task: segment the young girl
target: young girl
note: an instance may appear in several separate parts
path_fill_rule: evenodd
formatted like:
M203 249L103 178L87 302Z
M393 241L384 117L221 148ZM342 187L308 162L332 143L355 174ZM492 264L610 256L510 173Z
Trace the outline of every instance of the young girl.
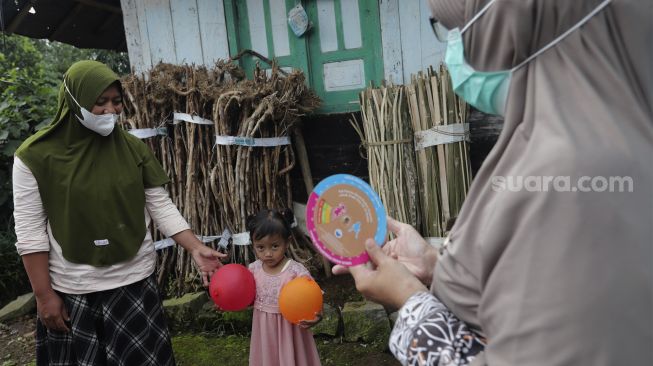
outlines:
M280 313L278 302L279 293L284 284L297 277L310 275L307 269L301 264L285 256L291 234L291 225L294 216L291 211L264 210L249 219L247 226L258 260L248 266L255 278L256 284L256 297L254 308L249 364L253 366L286 366L290 365L305 366L321 365L312 333L307 329L321 321L321 314L317 313L315 319L302 321L299 325L295 325L286 320Z

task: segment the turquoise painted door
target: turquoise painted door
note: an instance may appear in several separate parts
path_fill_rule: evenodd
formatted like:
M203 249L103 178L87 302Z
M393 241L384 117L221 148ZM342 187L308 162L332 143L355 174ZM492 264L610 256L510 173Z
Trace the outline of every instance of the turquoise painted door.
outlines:
M296 0L224 0L229 36L230 52L233 57L242 49L251 49L269 58L276 58L282 67L302 69L308 76L307 81L323 100L323 107L316 113L339 113L359 110L358 93L372 83L379 84L383 77L383 69L378 0L306 0L302 2L312 25L308 32L300 37L294 36L287 23L287 13L300 2ZM239 61L250 77L257 59L250 56L245 56Z
M318 0L308 2L307 9L310 18L315 24L308 41L308 50L311 75L311 85L321 98L326 101L324 108L325 112L338 112L360 110L358 93L371 83L379 84L383 78L383 63L378 1L373 0Z
M270 59L275 58L281 67L288 68L299 68L307 74L309 70L305 39L294 37L288 26L286 13L295 5L295 0L224 0L227 22L231 57L236 56L242 49L251 49ZM253 70L258 59L251 56L243 56L239 63L245 68L247 75L251 78ZM265 62L259 62L263 68L270 68Z

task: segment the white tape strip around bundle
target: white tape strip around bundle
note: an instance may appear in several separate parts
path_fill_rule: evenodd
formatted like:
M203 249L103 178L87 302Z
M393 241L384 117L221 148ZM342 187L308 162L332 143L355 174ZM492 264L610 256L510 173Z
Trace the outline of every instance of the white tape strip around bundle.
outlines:
M427 237L424 239L428 242L427 243L439 249L443 246L445 239L444 237Z
M203 125L214 125L214 122L210 120L202 118L198 116L192 116L189 114L185 113L175 112L173 115L173 124L177 124L181 122L186 122L198 124Z
M233 245L242 246L251 245L250 236L250 232L245 232L236 234L232 234L227 228L223 233L223 238L219 241L219 246L226 248L228 243L229 238L231 238Z
M144 139L156 136L167 136L168 132L167 133L167 128L163 127L164 128L152 128L138 129L134 129L128 130L129 133L136 137L140 139Z
M292 144L291 143L289 136L266 138L239 137L235 136L226 136L216 135L215 145L233 145L253 147L272 147L286 145Z
M249 232L244 232L242 233L234 234L232 238L233 245L245 246L250 244L250 236Z
M228 244L228 240L231 238L234 245L242 246L251 244L250 237L250 232L245 232L237 234L233 234L227 229L225 229L219 242L218 245L224 248L226 248ZM298 226L296 217L293 222L291 225L291 228L294 228Z
M175 241L171 238L168 238L154 242L155 250L158 250L156 251L163 249L173 246L175 243Z
M171 238L165 238L167 239L160 240L156 242L154 242L155 250L160 250L174 245L175 241ZM202 236L196 235L197 238L202 242L206 244L214 241L221 238L221 236Z
M201 236L197 235L198 239L204 243L209 243L222 238L220 237L222 236Z
M415 149L416 151L433 146L458 142L467 141L469 140L469 124L467 123L462 124L440 125L424 131L419 131L415 133Z
M218 241L218 246L222 248L227 248L229 241L232 235L229 229L225 229L222 234L219 243Z

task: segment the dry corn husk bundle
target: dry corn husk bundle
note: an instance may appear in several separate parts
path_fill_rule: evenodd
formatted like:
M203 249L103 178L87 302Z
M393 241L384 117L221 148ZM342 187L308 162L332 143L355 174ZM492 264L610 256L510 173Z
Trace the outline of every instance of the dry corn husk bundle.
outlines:
M216 145L216 163L211 172L211 186L214 198L221 206L222 222L233 232L244 232L248 216L263 208L274 207L292 207L291 190L289 173L296 163L292 149L289 145L266 148ZM274 68L271 77L267 76L264 70L255 70L254 79L240 82L234 88L221 94L213 104L212 117L215 124L215 130L218 135L258 138L289 136L294 125L302 115L316 108L319 102L305 84L303 74L299 73L292 73L283 78ZM251 259L248 251L243 251L237 260L246 262ZM299 256L300 245L291 246L292 254ZM249 197L249 199L233 199L233 197Z
M173 201L197 235L219 235L227 228L233 233L245 232L246 218L261 209L292 207L289 172L295 162L291 145L273 147L252 147L215 145L215 136L280 137L289 135L289 131L302 115L316 108L320 100L306 87L302 73L293 73L283 78L275 66L269 76L262 70L256 69L254 80L245 80L243 71L233 63L218 61L213 68L160 64L143 76L130 75L123 80L128 128L149 128L166 127L169 135L145 139L172 180L168 188ZM189 255L179 246L160 251L158 267L159 285L170 279L168 291L176 295L197 289L199 283ZM213 126L184 122L172 124L173 112L185 113L214 121ZM313 254L302 236L291 247L291 253L295 259L304 261ZM247 263L254 258L249 246L234 246L230 253L233 262Z
M370 183L379 194L389 214L399 220L413 225L426 237L439 237L444 235L447 221L458 214L471 182L468 142L458 142L428 147L416 151L413 142L415 132L427 130L433 127L466 122L468 106L456 96L450 85L450 78L445 67L441 66L437 73L432 69L414 76L410 84L402 86L386 86L375 89L368 89L361 93L362 122L352 121L362 140L367 152Z
M407 122L409 118L404 87L391 85L381 88L364 90L360 95L362 121L358 122L355 117L351 122L359 135L367 151L369 177L371 186L379 193L389 215L403 222L419 227L421 220L419 208L418 182L413 144L413 134L411 125Z

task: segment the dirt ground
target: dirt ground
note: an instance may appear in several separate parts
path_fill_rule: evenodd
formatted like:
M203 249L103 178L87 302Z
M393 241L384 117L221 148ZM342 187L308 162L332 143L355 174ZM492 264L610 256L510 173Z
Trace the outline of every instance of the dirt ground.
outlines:
M173 346L177 363L181 366L228 365L246 365L249 351L249 338L241 336L214 337L201 334L181 334L173 337ZM0 366L14 366L35 365L35 315L23 317L8 323L0 323ZM367 345L358 343L347 343L337 339L315 338L323 365L328 366L349 366L366 365L395 366L399 364L390 353L376 351ZM325 293L325 302L338 307L343 307L346 302L363 300L362 296L355 290L355 285L351 276L335 276L330 278L317 278L318 283Z
M235 336L214 337L196 334L183 334L173 337L173 345L177 366L212 366L218 364L228 366L246 366L249 352L249 337ZM33 316L26 316L10 323L0 323L0 366L35 366L35 351L34 338L35 320ZM358 343L345 343L337 339L329 339L315 338L323 366L353 366L364 365L395 366L400 365L390 353L377 351L364 344Z
M35 339L34 335L35 325L35 316L26 316L8 323L0 323L0 366L14 366L35 365Z

